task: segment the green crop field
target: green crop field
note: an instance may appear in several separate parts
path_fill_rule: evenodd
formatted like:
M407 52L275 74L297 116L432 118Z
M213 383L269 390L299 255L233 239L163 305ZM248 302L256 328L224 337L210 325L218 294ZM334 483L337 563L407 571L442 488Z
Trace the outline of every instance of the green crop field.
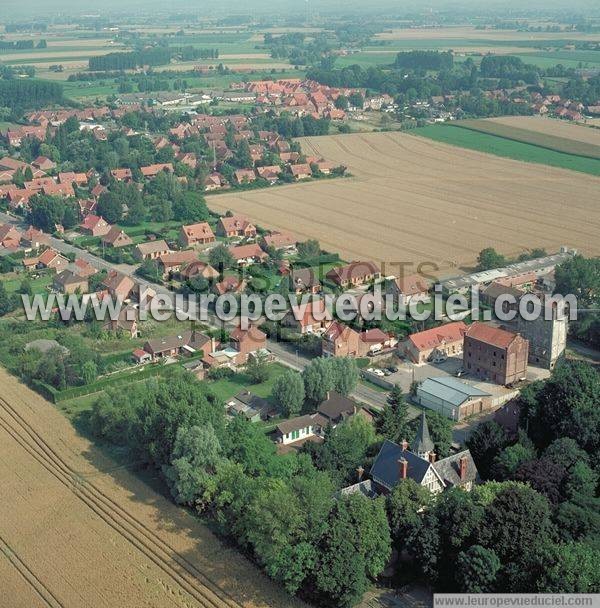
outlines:
M539 51L541 52L516 54L524 63L535 65L542 68L545 68L560 64L566 67L576 68L580 66L585 67L596 68L600 67L600 52L590 51Z
M361 52L345 56L341 56L336 59L335 66L338 67L344 67L352 65L359 65L365 67L384 65L393 63L397 57L395 52L385 50L387 51L375 52Z
M488 120L464 120L456 123L453 126L487 134L518 142L534 145L546 149L571 155L600 159L600 145L579 141L524 128L520 128Z
M551 150L534 145L520 142L447 124L422 127L408 132L417 135L448 144L516 160L547 165L587 173L593 175L600 176L600 160L583 157Z

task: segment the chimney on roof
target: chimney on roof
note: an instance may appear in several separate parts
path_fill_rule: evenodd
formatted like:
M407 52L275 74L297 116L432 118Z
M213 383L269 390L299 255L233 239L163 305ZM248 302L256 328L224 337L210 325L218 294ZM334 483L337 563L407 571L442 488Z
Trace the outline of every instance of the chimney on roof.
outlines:
M467 471L467 457L464 455L460 457L459 462L459 471L461 483L466 481Z
M330 398L330 392L329 389L326 393L326 397L325 400L329 400Z
M357 473L357 478L358 482L361 482L362 479L364 474L364 468L361 466L360 466L356 469Z
M356 405L354 403L353 408L353 415L356 415L358 411L358 409Z
M214 337L211 337L210 341L211 349L211 353L216 351L216 341Z
M429 461L431 464L435 463L436 459L436 455L435 452L431 452L429 455Z
M403 439L401 444L402 450L403 451L407 451L409 446L409 445L406 439Z
M399 458L398 461L400 477L402 479L407 479L408 461L404 458Z

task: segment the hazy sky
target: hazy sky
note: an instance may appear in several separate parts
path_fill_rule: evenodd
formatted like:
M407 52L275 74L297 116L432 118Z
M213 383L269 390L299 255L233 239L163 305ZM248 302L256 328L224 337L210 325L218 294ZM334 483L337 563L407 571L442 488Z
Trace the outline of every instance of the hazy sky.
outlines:
M197 10L206 10L207 14L235 14L266 11L278 13L298 13L304 10L305 0L247 0L243 2L235 0L146 0L0 0L1 9L0 20L12 20L22 15L68 13L80 15L84 13L103 14L114 11L143 10L147 15L149 10L156 9L162 12L190 8ZM411 10L418 9L425 10L429 8L473 7L474 11L491 8L507 10L507 17L510 17L510 9L556 9L570 11L598 10L599 5L598 0L570 0L568 4L561 0L483 0L407 0L309 0L312 10L324 12L358 10L362 12L373 12L386 9L398 14L407 9Z

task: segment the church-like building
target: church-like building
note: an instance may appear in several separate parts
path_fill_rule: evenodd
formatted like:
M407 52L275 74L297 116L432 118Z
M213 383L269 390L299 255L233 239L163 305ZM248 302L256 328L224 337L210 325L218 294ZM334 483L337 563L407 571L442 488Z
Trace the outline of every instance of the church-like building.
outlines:
M401 445L385 440L370 470L371 479L363 481L342 490L342 494L360 492L370 497L389 494L396 485L406 479L411 479L434 493L439 493L451 487L460 487L468 491L478 479L478 471L469 450L467 449L437 461L433 442L430 437L425 413L422 413L415 439L410 445L404 440Z

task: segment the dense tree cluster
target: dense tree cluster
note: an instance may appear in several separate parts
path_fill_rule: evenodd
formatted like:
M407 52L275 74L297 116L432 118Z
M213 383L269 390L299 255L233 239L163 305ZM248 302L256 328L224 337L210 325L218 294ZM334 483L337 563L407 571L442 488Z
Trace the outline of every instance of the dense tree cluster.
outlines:
M132 69L145 66L156 66L169 64L173 53L169 48L157 47L137 51L109 53L105 55L89 57L89 71L108 71Z
M55 82L37 80L11 79L9 80L0 80L0 106L21 110L40 107L51 104L56 104L64 102L62 84Z
M233 538L242 547L251 552L270 577L279 582L291 593L297 593L326 605L349 606L356 602L367 589L369 579L378 577L392 552L384 499L372 501L362 496L334 499L336 487L327 471L318 469L306 454L277 455L274 445L261 429L240 416L225 424L222 405L193 377L174 370L168 382L150 380L126 392L109 390L94 405L89 421L90 427L101 438L116 444L129 446L137 457L158 468L169 485L174 499L212 518L223 534ZM330 458L343 459L349 440L356 446L356 431L348 432L343 424ZM353 453L353 465L363 454Z
M600 260L593 258L586 259L582 255L577 255L561 264L556 268L555 275L556 286L555 293L564 295L571 294L577 297L578 318L570 323L570 331L579 339L597 346L600 344Z
M413 50L415 51L402 52L397 54L395 62L395 67L400 68L406 68L424 70L434 70L438 71L445 70L451 70L454 64L452 52L424 51Z

